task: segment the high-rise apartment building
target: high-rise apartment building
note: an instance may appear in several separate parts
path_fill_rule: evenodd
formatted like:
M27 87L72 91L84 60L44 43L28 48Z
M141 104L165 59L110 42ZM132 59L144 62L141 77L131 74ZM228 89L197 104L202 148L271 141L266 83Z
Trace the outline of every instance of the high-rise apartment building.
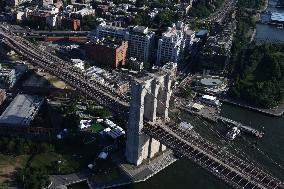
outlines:
M184 41L184 26L180 25L175 25L175 24L171 27L169 27L167 31L162 34L162 37L163 38L159 39L157 55L156 64L160 66L168 62L172 62L176 63L181 59L182 53L184 49L185 44Z
M101 66L107 68L111 68L115 69L124 65L125 63L126 54L128 46L128 42L126 41L115 39L117 40L111 39L112 40L107 39L103 39L101 40L97 39L97 41L93 41L87 44L86 50L86 54L89 59L94 61L98 66Z
M104 38L108 38L109 37L124 40L128 40L128 30L125 28L120 27L115 25L109 25L104 22L97 27L97 28L95 32L90 34L91 40Z
M0 72L0 88L3 89L7 89L12 88L16 81L16 78L15 69L2 69L1 67Z
M98 26L95 33L90 34L91 39L98 39L111 37L112 38L127 40L128 42L128 51L127 53L128 57L133 57L137 59L139 61L149 62L154 45L154 32L149 31L147 27L139 26L132 26L127 28L123 28L119 26L113 25L108 25L105 23L103 23L99 26Z
M149 62L150 60L151 54L153 50L154 44L154 32L148 31L150 30L146 27L142 26L136 26L132 27L129 27L128 29L129 33L128 42L129 40L128 57L133 57L137 59L138 61Z

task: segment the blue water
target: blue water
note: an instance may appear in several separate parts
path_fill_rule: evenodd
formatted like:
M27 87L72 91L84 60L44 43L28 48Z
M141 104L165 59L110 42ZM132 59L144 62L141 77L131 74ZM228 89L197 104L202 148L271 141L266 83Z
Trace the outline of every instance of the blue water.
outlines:
M278 28L275 26L268 25L264 24L257 24L256 27L256 36L255 38L257 43L284 43L284 28ZM282 8L275 8L275 6L277 2L277 0L270 0L269 3L268 7L266 10L273 12L277 12L284 13L284 9Z

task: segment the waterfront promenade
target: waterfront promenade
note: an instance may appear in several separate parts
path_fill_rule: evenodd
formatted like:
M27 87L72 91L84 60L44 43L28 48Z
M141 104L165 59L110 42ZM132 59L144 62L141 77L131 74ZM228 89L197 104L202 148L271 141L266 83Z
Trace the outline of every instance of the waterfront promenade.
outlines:
M100 189L111 188L145 181L176 161L177 159L171 150L168 150L153 158L139 166L132 165L127 163L124 159L124 157L122 153L113 154L112 157L113 162L117 165L119 171L118 175L114 176L111 180L100 180L95 178L92 171L88 169L83 170L76 173L65 175L50 175L51 185L47 188L52 189L56 189L63 188L66 186L81 182L86 181L91 189Z
M281 116L284 112L284 103L280 105L277 107L268 109L262 108L258 108L254 106L248 104L244 102L239 100L235 100L230 98L220 98L220 101L234 105L245 108L262 113L267 115L276 116Z

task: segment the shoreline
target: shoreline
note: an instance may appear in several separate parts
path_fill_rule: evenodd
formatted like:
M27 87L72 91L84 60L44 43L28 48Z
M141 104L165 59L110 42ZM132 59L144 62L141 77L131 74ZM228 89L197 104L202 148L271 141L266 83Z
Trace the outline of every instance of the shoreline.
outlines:
M54 189L63 185L66 186L70 186L70 185L82 182L87 182L89 189L101 189L112 188L132 184L146 181L147 180L158 173L166 168L179 159L174 156L174 154L171 150L167 150L156 157L150 161L144 163L139 166L128 164L122 160L120 156L113 157L114 162L120 169L122 171L118 177L112 180L104 182L98 182L92 179L92 176L89 170L85 170L75 173L67 175L51 175L51 180L52 182L48 188L49 189Z
M257 112L268 115L278 117L282 116L284 112L284 103L275 108L270 109L258 108L248 104L232 99L224 98L220 98L220 101L224 102L228 104L234 105L239 107L244 108Z

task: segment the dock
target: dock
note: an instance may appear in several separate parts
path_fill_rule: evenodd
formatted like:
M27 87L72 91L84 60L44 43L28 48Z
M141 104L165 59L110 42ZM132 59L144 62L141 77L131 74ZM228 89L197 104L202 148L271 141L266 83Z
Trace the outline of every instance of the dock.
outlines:
M202 110L196 111L192 110L190 107L182 104L181 105L177 105L177 107L181 110L185 111L191 114L192 115L199 116L207 120L207 121L216 122L218 121L219 110L213 107L207 106L204 105L204 108L200 109Z
M218 120L219 120L225 123L228 123L239 128L241 131L252 135L258 138L262 138L264 134L264 132L258 131L258 130L248 126L236 121L230 119L222 116L218 116Z

